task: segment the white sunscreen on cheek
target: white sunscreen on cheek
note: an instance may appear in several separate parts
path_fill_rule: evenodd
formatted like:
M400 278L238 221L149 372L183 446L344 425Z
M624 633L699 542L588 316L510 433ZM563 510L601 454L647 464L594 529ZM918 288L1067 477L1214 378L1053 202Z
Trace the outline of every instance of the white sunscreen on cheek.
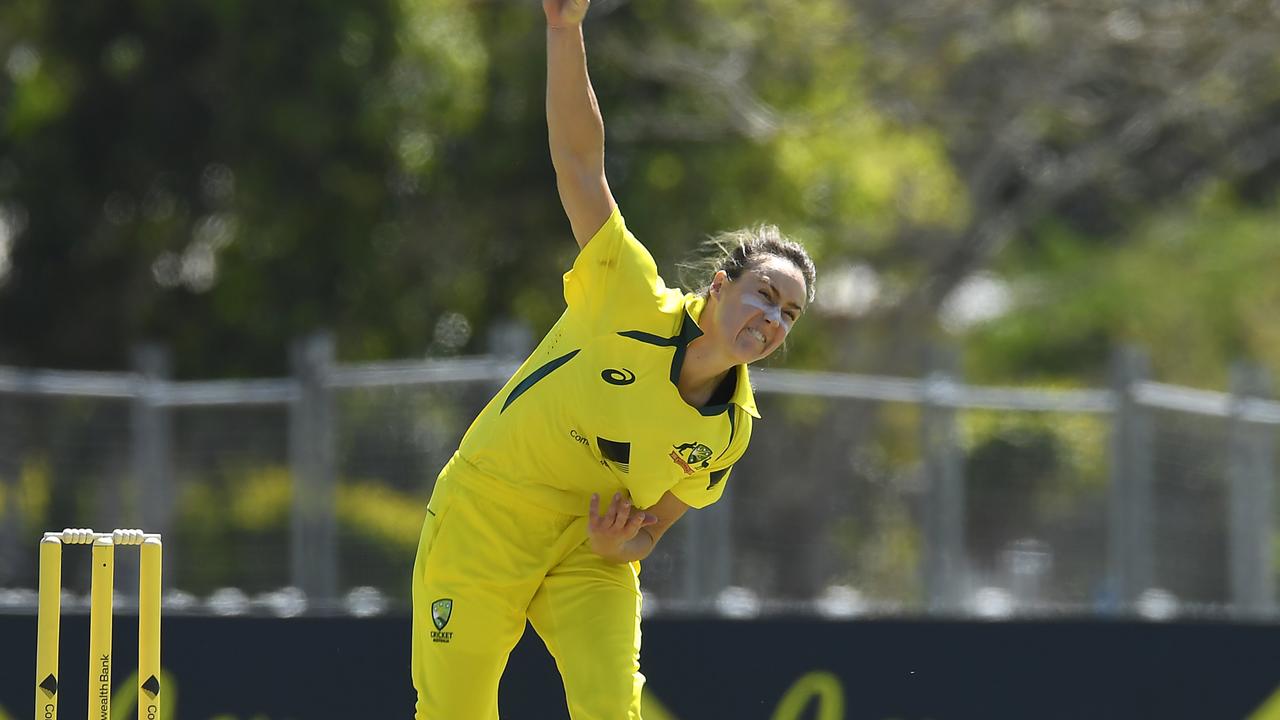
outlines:
M782 313L781 308L777 305L756 294L744 294L742 297L742 303L759 310L768 318L782 327L785 331L789 331L792 324L791 320Z

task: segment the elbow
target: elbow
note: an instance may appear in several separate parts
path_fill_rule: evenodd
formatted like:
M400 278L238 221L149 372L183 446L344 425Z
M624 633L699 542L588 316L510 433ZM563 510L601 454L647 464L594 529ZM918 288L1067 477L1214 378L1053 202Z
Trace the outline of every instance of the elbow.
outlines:
M563 191L567 189L581 189L580 192L586 192L591 189L603 186L604 173L603 162L581 161L575 158L562 160L558 162L553 160L553 164L556 176L557 186Z
M603 147L573 147L558 143L553 140L551 144L551 153L552 163L558 178L564 181L576 182L584 180L594 180L603 175L604 163L604 156Z

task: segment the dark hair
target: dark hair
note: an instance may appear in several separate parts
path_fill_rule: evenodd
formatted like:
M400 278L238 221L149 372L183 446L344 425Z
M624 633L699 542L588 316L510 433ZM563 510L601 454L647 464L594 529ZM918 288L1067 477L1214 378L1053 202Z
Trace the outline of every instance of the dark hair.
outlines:
M807 301L812 302L815 296L816 268L808 253L802 245L788 238L774 225L763 224L756 226L717 234L704 243L703 251L696 260L680 265L682 280L686 280L686 287L700 286L699 293L705 296L708 292L710 280L718 270L723 270L731 280L737 280L743 272L755 266L766 257L776 257L790 262L801 272L806 284Z

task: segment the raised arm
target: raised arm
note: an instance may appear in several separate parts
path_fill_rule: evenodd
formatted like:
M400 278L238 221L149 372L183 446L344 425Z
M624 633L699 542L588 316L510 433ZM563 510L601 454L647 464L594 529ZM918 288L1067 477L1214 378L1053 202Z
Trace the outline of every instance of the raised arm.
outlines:
M550 149L560 197L579 247L585 247L590 239L603 225L616 206L604 175L604 133L602 117L589 79L581 24L591 0L542 0L547 22L547 90L546 107Z

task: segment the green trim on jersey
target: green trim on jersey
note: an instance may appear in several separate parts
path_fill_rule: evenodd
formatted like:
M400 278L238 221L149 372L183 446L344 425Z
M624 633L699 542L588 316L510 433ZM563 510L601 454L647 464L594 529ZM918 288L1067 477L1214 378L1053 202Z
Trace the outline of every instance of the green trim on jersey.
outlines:
M517 398L539 381L569 361L578 354L579 350L574 350L545 364L534 371L517 385L508 396L502 407L502 412Z
M703 332L686 310L680 334L665 339L642 331L621 331L617 335L660 347L675 347L669 375L670 383L677 386L688 344L693 340L703 335ZM732 406L732 402L705 406L696 409L705 417L726 413Z
M648 251L627 230L617 210L582 250L564 280L567 309L521 367L476 419L461 443L456 460L444 471L477 487L569 514L586 515L590 495L626 491L637 507L650 507L669 491L694 508L719 500L732 466L744 453L750 438L753 418L759 417L746 365L736 367L730 400L705 407L692 407L681 398L677 385L688 344L703 334L697 323L706 299L665 286Z

